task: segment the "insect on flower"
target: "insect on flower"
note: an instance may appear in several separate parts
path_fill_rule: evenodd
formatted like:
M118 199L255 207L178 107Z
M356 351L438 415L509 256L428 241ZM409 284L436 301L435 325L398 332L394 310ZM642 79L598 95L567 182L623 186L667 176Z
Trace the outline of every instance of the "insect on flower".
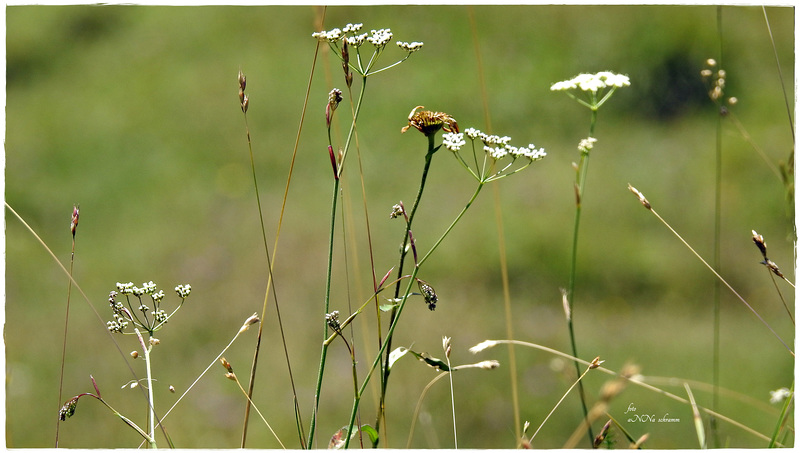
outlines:
M440 129L450 132L458 133L459 129L456 120L448 114L443 112L434 112L425 110L417 111L424 108L424 106L416 106L410 113L408 119L408 125L402 128L401 132L405 132L412 126L427 136L434 134Z

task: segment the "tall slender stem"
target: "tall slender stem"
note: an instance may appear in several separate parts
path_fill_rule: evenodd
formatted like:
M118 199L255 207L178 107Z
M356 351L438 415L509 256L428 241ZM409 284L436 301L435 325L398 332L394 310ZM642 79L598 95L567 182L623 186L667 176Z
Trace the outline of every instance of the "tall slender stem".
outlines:
M155 437L155 421L153 391L152 389L153 385L149 347L144 350L148 388L149 410L148 418L149 424L150 448L156 448Z
M335 234L336 214L340 183L340 177L343 171L345 158L355 131L356 123L363 100L366 87L367 77L365 74L362 78L362 86L357 103L354 110L352 121L337 170L337 174L334 180L334 187L331 204L331 214L328 257L328 263L324 304L325 315L330 312L330 295L332 279L333 253ZM312 449L317 419L321 389L327 355L328 343L324 341L327 337L328 323L323 319L323 344L320 359L320 363L315 391L313 411L309 429L308 441L306 445L308 449ZM331 141L329 128L328 133L329 145Z
M714 232L713 257L714 268L717 272L721 272L721 254L720 250L721 232L721 202L722 192L721 188L722 178L722 123L723 119L722 112L718 109L716 129L715 172ZM713 290L713 332L712 355L712 381L714 389L712 396L712 409L718 412L719 404L719 371L720 337L720 318L721 284L719 279L715 279ZM722 7L717 5L717 30L719 37L719 63L721 69L723 60L722 19ZM719 445L719 439L716 420L712 415L709 422L711 435L716 449Z
M325 297L325 314L329 313L330 297L330 287L332 272L334 234L336 219L336 209L338 197L339 185L338 177L334 182L334 188L332 200L330 233L329 244L329 250L327 274L327 281ZM310 424L308 441L306 445L308 449L312 449L318 413L319 401L327 354L328 344L323 342L319 368L317 381L315 390L314 405ZM323 339L327 338L327 323L323 323Z
M432 247L419 261L413 270L400 303L397 309L397 313L387 332L387 338L391 338L405 306L419 270L422 265L438 247L471 206L485 184L482 180L466 205ZM361 398L371 377L381 360L387 349L388 342L384 342L381 348L378 352L355 398L348 427L348 433L352 431ZM348 434L344 448L348 447L350 438Z
M150 354L152 345L147 345L138 329L134 329L143 351L146 367L146 378L148 398L148 414L147 418L148 426L148 433L149 437L148 442L150 448L157 448L155 440L155 414L153 394L153 384L151 367ZM149 332L149 338L152 339L152 332Z
M67 345L67 338L69 322L69 317L72 283L72 278L69 279L68 286L65 319L62 346L62 354L60 367L58 399L59 407L63 404L62 399L63 381L65 361ZM75 234L77 223L77 207L74 209L72 229L73 234L72 241L72 249L70 257L69 275L72 277L74 265L75 245ZM55 440L55 447L58 448L59 444L60 420L60 416L57 421Z
M579 165L577 180L575 185L576 197L576 208L574 222L570 277L569 282L568 297L570 314L568 318L568 327L572 352L573 356L578 357L577 347L575 337L573 320L574 316L574 297L577 268L577 257L579 230L582 208L582 204L586 178L588 169L589 157L589 151L582 152ZM588 409L585 399L585 394L582 382L579 381L579 391L584 417L588 422ZM590 136L594 136L594 131L597 115L597 110L593 108L592 112L590 128ZM594 438L590 424L587 431L591 443ZM575 365L577 375L581 375L581 371L577 361Z
M437 149L434 145L435 134L427 135L428 143L428 149L425 157L425 161L420 184L416 198L409 214L405 230L403 236L402 246L400 250L400 258L397 273L399 279L403 274L404 261L407 253L408 242L410 238L411 227L424 190L433 155ZM379 433L381 420L385 412L385 399L387 383L389 375L389 356L386 355L381 378L381 392L378 413L375 424L375 428ZM394 322L397 312L396 307L390 311L390 325ZM400 288L400 280L398 280L395 289L395 299L399 298ZM392 336L387 334L386 341L388 344L387 349L391 350Z

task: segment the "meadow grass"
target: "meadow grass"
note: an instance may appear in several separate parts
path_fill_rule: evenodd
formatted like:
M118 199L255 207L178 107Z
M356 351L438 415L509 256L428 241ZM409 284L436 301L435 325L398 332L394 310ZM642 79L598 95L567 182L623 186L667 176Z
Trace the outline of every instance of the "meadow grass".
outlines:
M165 447L258 448L352 446L443 448L584 447L695 448L699 446L756 447L794 444L791 398L770 405L770 391L793 387L793 135L785 125L783 93L789 63L792 10L786 8L596 7L276 7L254 8L38 7L8 7L7 215L7 444L11 447L51 447L55 428L61 447ZM107 294L113 289L138 299L157 290L123 283L154 280L164 285L190 282L193 296L154 318L136 318L142 334L109 340ZM630 83L603 106L595 131L595 104L587 143L585 110L550 87L575 75L607 70L630 77ZM725 101L734 93L740 101L721 117L700 72L719 45L725 46ZM628 185L645 205L645 192L670 228L637 207ZM372 38L344 48L333 27ZM192 25L166 40L156 31L175 21ZM75 394L102 400L62 406L68 420L58 421L58 409ZM506 349L467 349L502 335ZM715 26L746 30L763 43L715 30ZM72 222L73 243L66 234L66 211L80 203ZM695 257L718 256L716 266ZM39 333L43 318L56 326ZM536 39L509 32L529 29Z

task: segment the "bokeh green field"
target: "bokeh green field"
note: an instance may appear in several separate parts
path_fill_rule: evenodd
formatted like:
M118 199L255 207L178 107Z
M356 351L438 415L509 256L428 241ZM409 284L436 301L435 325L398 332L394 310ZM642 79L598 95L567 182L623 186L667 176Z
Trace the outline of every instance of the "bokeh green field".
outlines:
M507 349L498 347L473 357L466 349L486 339L506 338L496 216L499 202L506 245L515 338L569 352L569 342L559 289L568 283L574 204L572 162L577 159L577 142L588 134L589 111L549 86L583 72L614 71L632 79L600 112L584 202L574 318L579 351L586 360L599 355L612 370L635 362L644 375L712 382L714 278L626 189L631 182L706 259L713 258L716 115L699 74L705 59L720 56L717 6L339 6L326 9L323 30L361 22L366 29L390 28L398 41L424 41L424 48L398 67L369 79L358 130L377 275L395 265L401 225L387 216L399 199L410 205L416 193L426 142L418 132L399 133L415 105L450 113L463 129L473 127L546 148L547 158L486 190L419 275L436 287L440 302L435 313L413 300L398 328L395 343L440 356L442 335L452 336L454 365L496 358L502 367L491 372L467 370L453 375L460 448L512 448L515 444ZM315 49L322 9L309 7L8 6L7 10L6 199L66 264L72 244L67 226L74 202L81 207L74 276L104 320L73 290L62 401L91 389L90 374L112 406L143 424L146 409L140 392L121 388L132 376L123 362L137 345L133 337L119 337L122 357L106 334L107 296L117 282L155 282L169 295L176 284L191 283L193 291L185 306L163 331L154 358L157 410L165 411L228 342L251 313L262 310L267 274L236 80L239 68L247 75L248 115L269 242L272 247ZM788 159L793 139L775 60L761 7L725 7L721 10L723 65L728 74L726 93L740 99L733 110L769 163L757 154L729 120L722 128L721 273L790 345L795 333L750 237L753 229L766 237L771 258L793 282L793 210L771 166ZM344 88L339 61L321 45L275 260L274 277L304 420L308 424L319 357L332 181L323 113L331 87ZM34 238L6 209L6 444L18 448L53 446L56 427L59 371L68 279ZM795 360L753 315L723 287L720 320L720 386L746 398L720 395L719 412L770 436L780 407L769 403L770 390L791 386ZM245 400L217 365L164 421L176 447L237 448ZM650 433L649 448L697 448L690 407L632 386L613 401L608 411L636 436ZM371 287L359 176L353 152L343 184L351 269L347 286L339 235L332 305L344 314L367 298ZM446 151L436 154L413 232L420 250L427 250L468 200L475 183ZM271 296L254 400L287 445L297 448L291 394ZM573 370L546 353L516 348L522 419L537 427L574 380ZM136 447L141 439L97 402L83 399L74 417L61 424L60 442L63 447ZM406 357L394 367L387 400L388 446L405 447L417 397L436 372ZM339 342L330 352L319 421L319 447L348 420L352 403L349 356ZM452 448L453 438L449 390L442 380L429 392L411 446L419 448ZM767 8L788 99L794 100L794 10L786 7ZM576 393L567 398L536 438L536 448L560 448L581 420ZM355 332L362 378L375 350L374 316L371 311ZM247 375L256 335L251 329L225 354L241 378ZM765 447L765 440L720 421L718 446ZM249 435L249 448L277 448L269 431L254 418ZM677 423L626 422L631 403L642 414L679 418ZM609 376L591 372L584 381L591 402ZM376 394L370 390L361 405L363 421L373 422ZM692 388L700 405L711 406L711 393L697 384ZM387 64L402 54L392 45L381 58ZM779 283L788 304L794 308L794 291ZM342 141L348 122L337 123L336 140ZM483 77L491 126L484 121ZM685 397L681 383L663 388ZM143 361L131 363L143 375Z

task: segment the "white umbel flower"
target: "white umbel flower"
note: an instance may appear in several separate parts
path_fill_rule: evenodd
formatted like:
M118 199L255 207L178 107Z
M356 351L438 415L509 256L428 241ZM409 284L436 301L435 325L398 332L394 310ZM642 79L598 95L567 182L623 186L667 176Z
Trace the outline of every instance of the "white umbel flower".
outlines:
M630 85L630 80L628 76L618 74L608 71L603 71L595 74L580 74L571 79L554 83L551 87L551 91L566 91L576 89L584 91L598 92L606 88L618 88Z

